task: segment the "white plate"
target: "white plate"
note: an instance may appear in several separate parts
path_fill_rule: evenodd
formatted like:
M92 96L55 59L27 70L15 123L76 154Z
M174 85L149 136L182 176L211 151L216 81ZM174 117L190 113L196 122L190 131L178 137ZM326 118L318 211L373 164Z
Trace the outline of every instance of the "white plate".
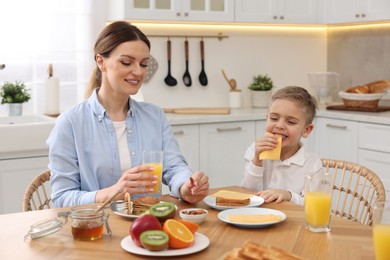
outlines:
M167 249L160 251L150 251L134 244L133 239L129 236L122 239L121 243L121 247L125 250L131 253L139 255L150 256L177 256L186 255L198 252L208 247L210 242L210 240L206 236L202 234L197 232L195 235L195 240L193 245L189 247L181 249Z
M135 219L141 216L142 215L127 214L123 212L118 211L114 211L113 210L114 214L124 217L132 219ZM175 205L176 211L177 209L177 205ZM161 203L165 201L160 201Z
M227 223L241 227L248 228L253 228L264 227L279 223L285 220L286 219L286 215L282 212L277 210L262 208L244 208L240 209L231 209L223 211L218 214L218 218L222 221ZM278 215L282 217L281 220L273 222L261 223L247 223L233 222L228 219L228 215L233 215L236 214L245 214L250 215L269 214L273 214Z
M220 210L232 209L239 208L253 207L258 206L264 203L264 199L262 197L258 196L254 196L250 198L250 203L247 205L243 207L241 206L222 206L216 205L216 197L212 196L206 196L203 201L209 206L215 209Z

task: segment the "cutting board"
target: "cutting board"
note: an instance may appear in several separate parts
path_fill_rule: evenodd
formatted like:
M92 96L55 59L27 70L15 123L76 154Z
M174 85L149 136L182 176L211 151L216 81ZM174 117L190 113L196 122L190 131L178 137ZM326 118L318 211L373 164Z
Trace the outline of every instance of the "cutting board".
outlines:
M380 106L376 108L355 107L348 107L344 105L332 105L325 107L329 110L336 110L353 111L371 112L380 112L389 111L390 109L390 107L388 106Z
M183 114L230 114L230 108L226 107L212 107L214 108L209 107L195 108L196 107L190 108L164 108L164 112L166 113Z

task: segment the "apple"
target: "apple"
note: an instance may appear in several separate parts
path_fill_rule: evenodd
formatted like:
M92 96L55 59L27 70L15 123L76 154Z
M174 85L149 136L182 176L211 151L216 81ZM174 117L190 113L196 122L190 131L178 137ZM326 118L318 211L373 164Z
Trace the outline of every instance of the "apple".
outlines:
M162 227L160 221L154 216L150 214L146 214L139 217L135 220L134 221L130 227L129 233L132 238L133 241L137 246L142 247L140 240L140 237L143 232L149 230L162 230Z

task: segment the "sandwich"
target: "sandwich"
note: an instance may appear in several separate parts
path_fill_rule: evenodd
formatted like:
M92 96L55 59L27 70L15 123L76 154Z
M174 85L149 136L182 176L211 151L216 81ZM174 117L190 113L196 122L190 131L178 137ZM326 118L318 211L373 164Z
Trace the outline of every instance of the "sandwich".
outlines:
M278 135L277 134L277 139L278 143L276 147L274 149L261 152L259 156L259 160L280 160L281 151L282 145L282 136ZM266 132L265 135L273 135L272 133Z
M151 206L160 202L160 201L158 198L150 196L146 196L142 197L133 199L133 214L137 215L141 215L142 214L146 211L150 209Z
M232 214L227 216L228 220L232 222L243 223L252 223L250 224L259 223L271 223L281 221L282 217L278 215L274 214Z
M273 246L266 246L260 245L251 241L247 241L243 248L235 248L231 251L226 254L223 259L226 260L246 260L250 259L267 260L304 260L300 257L284 250Z
M230 191L224 190L222 190L210 196L212 196L216 198L216 205L221 206L245 206L249 204L250 202L250 198L254 196L252 194L248 194L237 192Z

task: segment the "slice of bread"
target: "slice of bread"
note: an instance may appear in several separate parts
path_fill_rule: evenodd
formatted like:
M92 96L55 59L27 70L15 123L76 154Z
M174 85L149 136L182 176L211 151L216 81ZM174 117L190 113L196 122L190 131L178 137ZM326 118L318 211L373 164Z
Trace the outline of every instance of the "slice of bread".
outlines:
M224 190L220 190L212 195L210 195L216 197L216 205L221 206L245 206L249 204L250 202L250 198L254 196L255 195L243 193L231 191Z
M282 145L282 137L279 135L277 135L277 139L278 143L276 147L274 149L261 152L259 156L259 160L280 160L281 151ZM267 132L266 134L272 134Z
M244 260L253 259L260 260L264 259L271 260L303 260L303 258L282 249L272 246L263 246L251 241L247 241L243 248L235 248L226 254L223 259L226 260Z

